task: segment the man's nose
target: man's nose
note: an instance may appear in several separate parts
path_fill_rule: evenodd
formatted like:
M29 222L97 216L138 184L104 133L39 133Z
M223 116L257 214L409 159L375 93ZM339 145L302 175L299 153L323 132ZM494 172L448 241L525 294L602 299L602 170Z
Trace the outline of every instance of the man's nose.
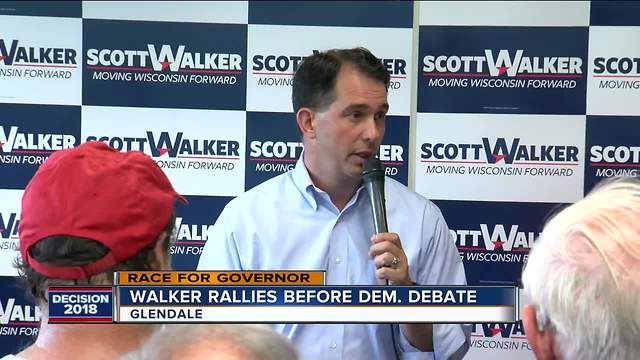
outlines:
M380 121L377 121L372 117L366 120L364 132L363 134L364 140L372 142L381 142L384 135L385 127L384 120Z

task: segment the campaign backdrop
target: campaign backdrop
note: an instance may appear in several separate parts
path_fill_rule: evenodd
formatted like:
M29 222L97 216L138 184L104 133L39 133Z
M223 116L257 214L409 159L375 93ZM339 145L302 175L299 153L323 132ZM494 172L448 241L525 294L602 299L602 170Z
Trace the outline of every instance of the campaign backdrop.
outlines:
M369 48L390 72L388 128L379 153L389 175L440 206L463 260L469 285L519 284L522 268L548 214L582 198L600 180L614 176L637 176L640 163L640 5L630 1L424 1L255 1L178 2L4 1L0 5L0 230L0 355L16 352L33 341L38 329L39 309L20 287L13 263L18 254L20 205L24 188L40 164L53 152L93 140L102 141L122 151L141 150L153 158L190 203L176 207L176 236L169 247L175 269L194 270L204 245L219 214L231 199L265 181L291 169L303 150L291 104L291 81L300 63L316 50L362 46ZM534 359L520 322L499 324L474 324L469 359Z

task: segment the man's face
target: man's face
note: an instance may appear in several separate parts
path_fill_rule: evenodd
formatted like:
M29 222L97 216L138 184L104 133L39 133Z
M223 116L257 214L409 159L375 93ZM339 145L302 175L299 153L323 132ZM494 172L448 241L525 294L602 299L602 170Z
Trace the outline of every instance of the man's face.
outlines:
M319 155L318 161L323 163L319 167L337 177L356 178L361 176L364 160L376 154L384 136L385 128L385 119L389 106L387 102L387 92L383 83L358 72L351 64L343 64L337 77L334 92L335 100L326 110L316 113L314 145Z

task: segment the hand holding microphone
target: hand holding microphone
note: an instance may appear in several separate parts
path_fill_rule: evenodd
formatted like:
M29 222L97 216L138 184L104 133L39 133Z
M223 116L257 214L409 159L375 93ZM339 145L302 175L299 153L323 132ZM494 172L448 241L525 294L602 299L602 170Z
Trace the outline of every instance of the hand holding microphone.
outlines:
M373 259L376 266L376 276L380 282L395 285L412 285L408 270L408 260L402 248L402 245L398 234L388 232L385 203L384 190L384 184L385 174L383 165L377 157L373 157L365 161L363 171L363 182L369 195L372 208L372 215L374 224L375 234L371 238L372 244L369 251L369 256Z

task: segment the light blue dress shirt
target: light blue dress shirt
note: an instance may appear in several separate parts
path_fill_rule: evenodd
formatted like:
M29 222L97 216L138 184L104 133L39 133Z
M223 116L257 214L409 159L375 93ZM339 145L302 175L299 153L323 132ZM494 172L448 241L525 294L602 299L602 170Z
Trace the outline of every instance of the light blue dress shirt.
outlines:
M226 206L216 223L200 257L198 270L326 270L326 284L341 285L376 285L375 265L368 253L374 231L368 193L361 187L341 212L334 206L327 193L314 186L304 165L301 156L294 169L259 185L234 199ZM389 231L398 233L408 260L411 279L421 285L466 285L466 280L462 262L441 212L433 203L388 176L385 181L386 206ZM389 324L277 324L274 329L287 337L294 343L302 359L346 359L383 360L396 358ZM468 349L470 331L465 325L434 325L434 353L426 353L412 347L396 325L394 329L398 353L402 359L447 359L455 353L457 357Z

